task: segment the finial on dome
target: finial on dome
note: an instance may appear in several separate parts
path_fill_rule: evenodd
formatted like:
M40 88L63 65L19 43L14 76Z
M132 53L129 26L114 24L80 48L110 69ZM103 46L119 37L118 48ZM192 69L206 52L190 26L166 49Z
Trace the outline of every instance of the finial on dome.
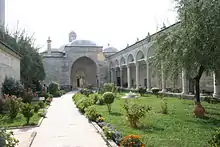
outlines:
M109 42L108 45L109 46L110 46Z
M137 41L138 43L139 39L137 36Z
M130 47L129 46L128 42L126 47Z

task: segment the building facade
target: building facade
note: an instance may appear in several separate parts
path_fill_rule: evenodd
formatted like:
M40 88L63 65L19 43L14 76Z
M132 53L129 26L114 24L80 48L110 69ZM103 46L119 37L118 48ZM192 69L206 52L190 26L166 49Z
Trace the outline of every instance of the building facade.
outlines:
M140 87L146 87L148 91L153 87L160 88L164 92L172 92L185 94L189 94L194 92L192 81L186 77L186 71L183 70L179 77L175 81L166 77L163 72L159 72L152 64L152 58L154 55L154 49L153 45L157 34L163 31L166 31L171 28L175 27L175 24L152 35L148 34L144 39L135 41L137 42L128 46L124 49L119 51L115 48L108 45L105 49L101 46L97 46L94 42L87 40L77 40L75 31L69 34L69 43L57 49L51 49L51 39L48 40L48 44L47 51L42 53L44 66L46 71L46 77L45 81L48 85L51 81L56 81L62 86L67 86L72 88L81 87L85 87L89 85L97 87L106 82L111 82L122 88L137 89ZM220 95L218 82L218 78L211 73L203 73L201 80L201 91L206 92L214 93L215 97Z
M19 54L8 46L2 42L0 40L0 90L2 86L2 84L6 76L8 77L12 77L16 80L20 80L20 60L21 58ZM0 92L1 94L1 89Z

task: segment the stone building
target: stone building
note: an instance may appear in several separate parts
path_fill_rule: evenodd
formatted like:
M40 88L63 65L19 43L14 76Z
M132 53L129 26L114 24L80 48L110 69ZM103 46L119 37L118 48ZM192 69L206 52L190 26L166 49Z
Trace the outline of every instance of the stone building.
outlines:
M1 41L0 42L0 90L2 86L2 84L6 76L11 77L12 77L17 80L20 80L20 60L21 58L19 54L11 48ZM1 94L1 89L0 92Z
M151 63L154 52L153 44L155 40L155 36L162 31L166 31L176 26L176 23L152 35L148 34L145 38L141 40L137 39L136 43L127 46L126 48L119 51L115 48L109 46L105 48L97 45L93 42L88 40L77 40L75 31L69 34L69 43L57 49L51 48L51 40L48 38L48 44L47 51L43 52L43 61L46 72L46 77L45 81L47 84L52 81L57 81L60 85L74 88L79 87L85 87L89 85L96 87L101 85L106 82L112 82L123 88L136 89L141 86L145 87L149 90L153 87L158 87L164 92L168 91L177 92L185 94L188 94L193 91L192 82L187 77L185 72L180 73L179 79L173 81L166 78L164 74L157 71L155 67ZM214 84L213 73L203 73L201 80L201 91L214 92L214 95L219 95L219 84ZM215 78L215 83L216 83L217 78Z

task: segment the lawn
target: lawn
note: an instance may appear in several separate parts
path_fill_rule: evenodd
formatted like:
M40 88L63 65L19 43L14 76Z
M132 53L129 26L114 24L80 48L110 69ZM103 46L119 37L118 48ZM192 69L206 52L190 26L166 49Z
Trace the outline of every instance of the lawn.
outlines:
M149 147L153 146L158 147L193 147L203 147L208 146L208 141L211 135L214 131L217 126L220 126L220 104L209 104L205 102L202 103L205 108L209 114L207 114L208 118L206 119L198 119L193 116L194 101L190 100L186 100L173 98L164 97L168 105L168 114L163 114L159 113L161 109L161 99L154 96L150 96L146 97L141 97L135 100L139 103L148 105L152 107L152 111L148 112L146 118L142 119L139 125L139 129L134 129L130 127L124 115L123 105L124 99L117 98L112 105L112 112L110 115L107 111L107 106L96 105L98 110L104 117L105 121L113 125L123 136L131 134L141 135L142 141ZM128 100L133 100L132 98Z
M26 124L26 118L20 113L18 113L17 117L13 120L10 119L7 114L0 114L0 127L12 127L25 126ZM34 113L33 117L31 117L29 124L30 125L37 125L41 117L38 113ZM37 100L36 102L32 102L33 105L38 104ZM45 103L45 108L46 108L50 105L46 104ZM39 112L43 112L43 109L40 109Z

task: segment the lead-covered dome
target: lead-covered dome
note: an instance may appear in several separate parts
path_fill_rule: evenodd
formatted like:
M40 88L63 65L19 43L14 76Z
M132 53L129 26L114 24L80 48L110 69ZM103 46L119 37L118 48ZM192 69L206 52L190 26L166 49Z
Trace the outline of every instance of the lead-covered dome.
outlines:
M113 53L118 52L118 49L114 47L113 47L108 44L108 47L104 48L103 51L104 52L109 53Z
M74 40L67 45L69 46L97 46L96 43L93 42L89 40Z

